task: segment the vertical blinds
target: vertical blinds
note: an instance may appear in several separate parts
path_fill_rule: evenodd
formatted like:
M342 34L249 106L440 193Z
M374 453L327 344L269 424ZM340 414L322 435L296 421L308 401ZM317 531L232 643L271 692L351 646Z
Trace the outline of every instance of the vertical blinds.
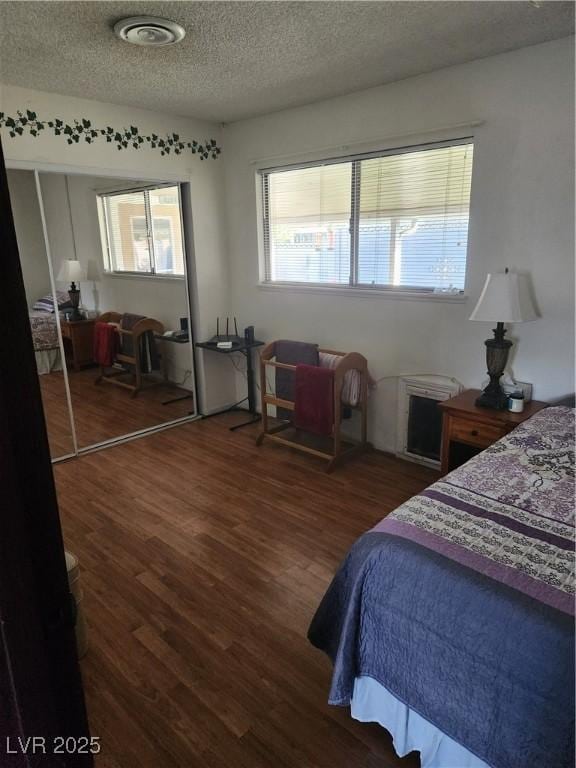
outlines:
M184 275L184 250L182 240L182 234L179 190L177 186L172 186L118 193L100 195L107 239L109 270L117 272L124 272L165 275Z
M108 195L103 197L106 220L109 252L113 271L142 272L152 272L152 264L148 237L146 208L144 191L124 194Z
M454 145L420 148L363 159L351 159L307 167L264 172L262 177L265 251L265 280L271 282L299 282L317 284L342 284L436 291L458 292L464 289L473 149L473 144L460 142Z

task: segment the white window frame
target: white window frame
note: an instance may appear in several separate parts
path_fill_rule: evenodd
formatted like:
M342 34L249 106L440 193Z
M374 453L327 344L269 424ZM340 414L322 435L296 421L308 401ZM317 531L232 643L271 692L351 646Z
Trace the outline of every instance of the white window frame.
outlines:
M171 217L164 215L151 215L152 225L152 231L153 239L155 239L156 235L154 230L155 222L160 221L168 222L170 231L170 240L174 251L176 246L176 242L174 226ZM158 271L154 274L159 277L183 277L183 275ZM156 258L155 260L155 270L157 269Z
M150 209L149 193L160 189L177 187L178 193L178 203L181 219L180 223L182 227L182 203L180 183L168 183L161 184L147 185L97 194L97 202L104 270L106 274L121 277L154 278L172 280L185 280L186 256L184 252L184 272L180 273L156 272L156 262L154 244L153 222L155 218L169 220L172 240L175 245L175 232L173 224L170 218L166 216L153 216ZM145 213L130 215L130 227L133 234L133 219L144 219L147 226L149 221L150 227L146 226L150 255L151 271L142 271L117 269L112 254L109 221L106 212L105 200L110 197L128 194L132 193L144 193L145 203ZM181 245L184 249L184 240Z
M459 303L467 300L466 288L469 274L469 238L467 244L465 283L464 288L450 292L432 289L381 284L366 284L358 283L358 272L359 222L358 207L360 190L358 169L362 160L469 144L475 145L474 134L405 146L363 152L355 154L258 168L257 173L259 266L259 280L258 287L262 290L305 293L331 293L361 297L380 296L402 299L418 299ZM266 202L268 195L267 187L269 174L276 172L287 171L335 164L352 163L351 211L350 222L350 279L348 284L277 281L267 280L266 276L270 271L270 257L269 228Z

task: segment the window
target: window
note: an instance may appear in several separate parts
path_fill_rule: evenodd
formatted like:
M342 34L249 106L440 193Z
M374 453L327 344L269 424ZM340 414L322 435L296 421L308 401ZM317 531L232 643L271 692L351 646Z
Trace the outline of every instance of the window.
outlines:
M105 269L113 273L141 274L163 276L184 276L184 253L182 241L181 215L179 190L177 186L170 186L99 195L98 202L101 219Z
M420 147L296 167L262 171L264 258L264 283L297 283L430 292L463 293L465 281L473 144L467 140L456 143Z

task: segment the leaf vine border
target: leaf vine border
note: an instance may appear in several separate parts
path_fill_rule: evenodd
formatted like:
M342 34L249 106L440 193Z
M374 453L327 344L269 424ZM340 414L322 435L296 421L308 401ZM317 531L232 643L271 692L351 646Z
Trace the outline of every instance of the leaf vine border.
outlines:
M179 155L186 151L196 154L203 160L210 158L215 159L220 155L221 149L213 138L202 143L195 140L185 140L175 133L160 135L153 133L144 136L135 125L118 130L110 126L103 128L95 126L86 118L74 119L72 124L58 118L41 120L34 111L28 110L24 112L18 110L15 118L0 111L0 128L7 128L11 139L26 133L37 138L42 131L51 130L55 136L64 137L69 145L77 144L81 141L91 144L103 136L108 143L114 143L119 151L130 148L139 149L145 146L158 150L161 155L175 154Z

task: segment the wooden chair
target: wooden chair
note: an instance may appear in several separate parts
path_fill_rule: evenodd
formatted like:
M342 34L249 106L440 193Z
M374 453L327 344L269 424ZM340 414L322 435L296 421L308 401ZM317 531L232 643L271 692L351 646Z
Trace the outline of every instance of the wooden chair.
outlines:
M120 351L116 353L114 361L121 364L132 366L134 372L132 384L122 380L118 377L125 375L127 371L107 371L104 366L100 366L100 376L96 379L96 383L107 383L122 387L131 391L131 397L136 397L138 393L143 387L143 382L140 357L140 337L145 333L151 331L158 336L164 333L164 325L153 318L144 318L138 321L128 330L121 328L122 314L117 312L105 312L98 318L98 322L113 323L117 326L117 331L121 340L131 338L132 342L132 355L122 353L122 343L120 347Z

